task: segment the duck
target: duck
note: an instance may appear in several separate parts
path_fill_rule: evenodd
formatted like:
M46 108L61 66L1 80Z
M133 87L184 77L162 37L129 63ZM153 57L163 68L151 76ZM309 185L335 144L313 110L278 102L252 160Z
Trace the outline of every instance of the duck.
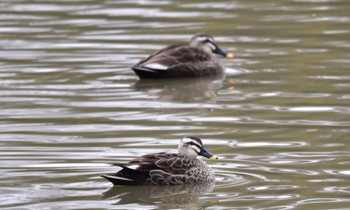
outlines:
M184 136L181 140L178 146L178 153L168 153L164 152L148 154L134 159L127 163L113 163L112 165L121 167L122 169L114 173L102 174L101 176L115 185L126 185L130 186L137 185L148 185L152 186L167 185L165 186L174 185L201 184L211 183L215 181L215 175L212 169L207 164L197 157L202 156L212 160L219 159L216 155L211 154L208 150L206 150L200 138L193 136Z
M196 78L212 76L213 77L224 77L224 66L220 60L213 54L221 55L227 58L234 58L233 54L224 52L215 42L213 37L206 33L198 33L192 37L188 43L172 45L164 48L158 51L135 64L130 68L142 79L186 78Z

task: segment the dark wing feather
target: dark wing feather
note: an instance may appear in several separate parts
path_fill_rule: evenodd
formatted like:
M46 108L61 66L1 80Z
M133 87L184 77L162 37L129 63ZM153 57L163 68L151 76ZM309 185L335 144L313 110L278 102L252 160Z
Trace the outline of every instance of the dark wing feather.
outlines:
M138 166L137 170L142 171L149 171L157 169L161 169L155 163L161 159L169 159L175 157L179 157L179 155L174 153L167 153L163 152L161 153L156 153L144 155L135 159L134 159L129 162L125 164L123 164L123 167L126 167L134 165L139 165L139 168Z
M187 63L195 61L195 62L199 62L208 61L211 59L211 55L203 51L196 48L190 47L186 44L181 44L183 45L176 45L170 46L156 52L145 59L140 61L140 62L133 66L132 68L145 68L145 65L152 63L157 63L169 67L183 63Z
M126 164L118 163L112 164L124 168L116 173L107 174L101 175L116 185L142 185L153 184L149 182L150 178L150 172L156 170L163 170L155 164L160 160L170 159L175 157L179 157L179 154L160 153L156 153L152 154L148 154L132 160ZM139 166L135 169L129 168L129 167L137 165Z
M136 67L140 67L141 65L145 63L153 60L157 60L158 58L156 57L162 56L164 54L168 54L168 52L172 52L176 51L177 48L181 48L183 46L187 46L187 44L177 44L179 45L174 45L168 46L157 51L144 59L143 59L134 65L132 68Z
M184 77L190 77L207 76L212 74L215 75L217 74L218 65L215 57L199 49L191 47L187 44L183 44L179 45L175 45L167 47L155 53L143 60L134 65L132 68L141 78L145 78ZM167 69L156 68L158 66L151 67L153 66L149 64L158 64L167 68Z

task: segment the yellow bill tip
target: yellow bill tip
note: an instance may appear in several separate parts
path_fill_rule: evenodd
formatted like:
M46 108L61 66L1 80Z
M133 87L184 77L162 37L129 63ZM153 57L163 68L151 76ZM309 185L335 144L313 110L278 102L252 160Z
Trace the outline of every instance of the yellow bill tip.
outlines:
M233 58L235 56L231 53L229 53L225 55L227 56L225 57L229 58Z
M218 156L214 155L210 157L209 160L214 160L218 159Z

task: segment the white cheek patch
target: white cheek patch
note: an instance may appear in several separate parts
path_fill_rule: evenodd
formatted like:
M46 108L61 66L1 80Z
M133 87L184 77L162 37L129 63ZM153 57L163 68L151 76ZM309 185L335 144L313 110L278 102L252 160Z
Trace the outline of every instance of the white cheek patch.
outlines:
M194 145L190 145L190 147L198 153L200 152L200 148L198 148L198 147Z
M158 63L149 63L143 66L150 69L161 70L167 70L168 68L169 67Z
M207 43L206 45L213 51L217 48L211 43Z

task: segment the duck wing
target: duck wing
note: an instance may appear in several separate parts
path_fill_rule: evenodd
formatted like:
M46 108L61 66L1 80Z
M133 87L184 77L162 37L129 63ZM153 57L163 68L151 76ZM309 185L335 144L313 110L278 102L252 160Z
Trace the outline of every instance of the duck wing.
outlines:
M145 59L132 66L132 70L141 78L153 78L176 77L185 77L198 76L193 73L201 70L207 65L200 63L207 62L208 65L212 59L211 55L199 49L191 47L187 44L182 44L180 45L175 45L167 47L151 55Z
M168 153L162 152L160 153L156 153L144 155L135 159L134 159L129 162L125 164L120 164L116 163L112 164L115 165L120 166L124 168L125 167L132 169L141 171L148 172L155 169L160 169L157 165L156 163L160 160L169 160L176 157L178 158L182 157L177 154L173 153Z
M103 174L102 177L103 177L110 181L115 185L145 185L150 184L150 176L151 178L150 172L156 170L164 170L156 164L159 160L169 160L173 158L177 158L182 157L177 154L173 153L155 153L153 154L148 154L132 160L125 164L121 163L117 163L111 164L117 166L122 167L122 169L116 173Z

